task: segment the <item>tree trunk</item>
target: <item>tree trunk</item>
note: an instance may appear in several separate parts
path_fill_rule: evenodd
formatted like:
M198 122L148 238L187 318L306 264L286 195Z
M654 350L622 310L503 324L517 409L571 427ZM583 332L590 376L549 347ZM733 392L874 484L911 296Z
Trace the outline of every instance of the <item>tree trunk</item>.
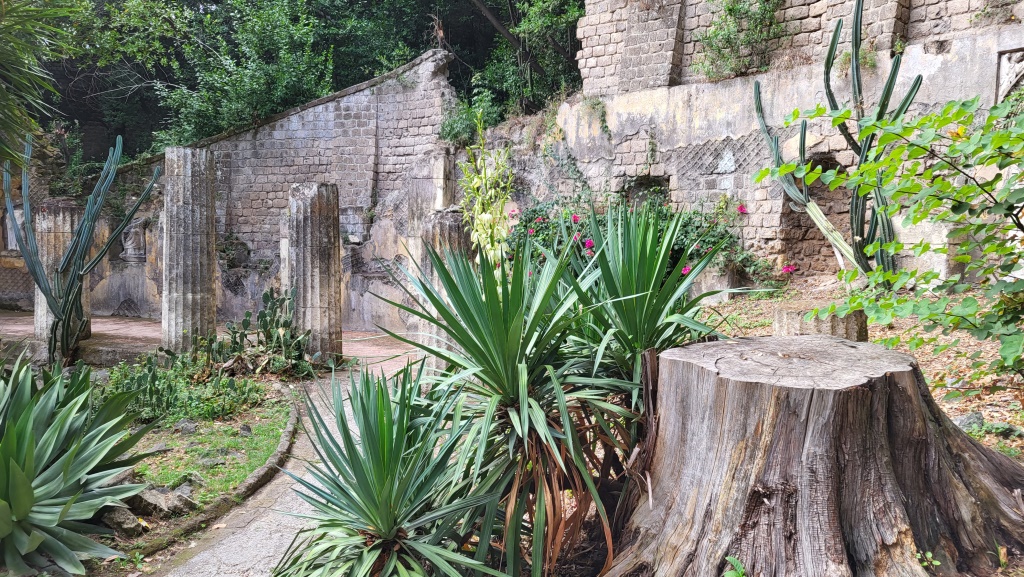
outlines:
M767 337L696 344L662 353L657 403L658 423L651 473L653 495L641 499L626 528L609 576L709 577L723 574L726 555L739 559L750 577L927 576L916 555L930 552L941 564L928 569L934 575L991 575L998 566L998 547L1024 548L1024 509L1018 489L1024 487L1024 468L1010 458L985 448L958 429L934 402L913 357L870 344L816 335L792 337Z

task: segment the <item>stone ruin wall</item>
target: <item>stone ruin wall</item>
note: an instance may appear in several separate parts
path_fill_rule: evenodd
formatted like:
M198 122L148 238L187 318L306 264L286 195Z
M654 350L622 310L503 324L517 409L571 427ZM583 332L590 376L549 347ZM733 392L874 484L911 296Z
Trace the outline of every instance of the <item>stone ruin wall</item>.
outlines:
M771 52L772 63L768 71L709 83L692 66L702 51L697 38L711 23L714 6L705 0L588 0L577 32L583 47L577 56L583 79L583 92L559 106L557 132L540 135L539 118L512 122L494 132L500 142L510 142L525 160L519 160L520 190L531 191L518 200L522 205L581 188L554 159L574 158L589 187L596 191L618 191L633 177L667 185L676 209L706 207L725 194L746 206L750 213L741 217L743 245L782 264L796 264L800 274L832 273L838 268L832 248L805 214L794 212L779 185L769 182L753 183L754 174L771 163L767 146L758 128L752 94L754 80L761 80L767 122L776 129L782 127L782 118L796 108L808 109L825 102L822 63L836 20L845 19L840 54L848 49L853 0L787 0L779 14L788 33ZM877 66L865 69L864 87L869 99L875 98L884 83L896 42L905 47L897 94L902 95L916 73L925 77L911 112L929 111L952 99L980 96L987 106L1004 96L1024 78L1024 3L1001 0L865 0L865 45L876 49ZM829 126L812 125L809 131L809 155L828 165L852 166L856 160L839 133ZM849 232L848 196L844 191L817 190L817 201L838 229ZM926 227L899 232L906 243L924 237L943 242L944 232ZM833 70L833 84L839 101L850 100L848 73ZM933 255L916 265L951 273L954 265ZM797 156L796 130L782 131L787 159Z
M408 253L421 260L424 238L431 239L439 218L438 211L449 206L452 194L450 155L437 139L444 110L455 94L447 81L448 54L436 49L387 74L271 118L250 129L231 132L189 145L210 150L215 166L217 249L217 315L219 322L241 318L245 311L259 310L264 289L280 286L281 220L287 214L289 188L296 183L325 183L338 185L346 292L344 322L345 330L376 330L376 324L398 331L413 330L416 324L368 293L373 292L389 298L403 300L382 263L409 265ZM146 254L145 262L126 262L118 257L122 249L118 242L90 277L93 314L160 318L163 268L161 260L163 216L162 177L151 199L136 216L150 221L144 231ZM0 308L31 309L33 284L17 251L0 252ZM122 169L116 185L132 195L141 191L154 167L163 165L163 155ZM103 219L98 226L97 245L108 237L112 224Z
M431 51L395 71L277 116L253 129L217 137L192 145L211 149L216 169L217 222L219 249L218 320L238 319L248 310L258 310L264 289L279 286L281 218L287 212L289 188L295 183L334 183L338 187L346 289L344 324L347 330L375 330L378 324L394 330L408 330L409 321L368 293L372 292L401 301L401 296L381 263L408 264L406 252L418 250L446 174L436 174L438 164L444 165L444 148L437 140L444 108L455 95L447 81L448 53Z
M578 30L584 48L578 53L584 91L558 106L556 127L551 131L543 115L511 120L491 132L493 145L513 145L520 206L581 190L580 179L570 177L566 162L570 160L593 191L618 191L632 178L666 185L676 209L706 206L725 194L748 207L741 232L745 246L782 264L797 264L800 273L834 272L833 251L806 216L792 211L781 189L772 183L753 184L753 176L770 161L757 125L751 96L754 79L762 82L768 121L777 127L793 108L806 109L824 101L820 64L834 22L842 16L848 23L854 0L787 0L780 14L789 33L774 50L769 71L710 83L691 67L701 50L697 37L711 22L713 6L705 0L589 0ZM218 247L218 319L227 321L257 308L264 288L279 285L281 224L291 184L312 182L338 185L341 233L344 242L345 330L373 330L377 326L415 332L418 324L370 294L403 300L383 264L425 264L424 246L461 242L459 214L448 210L457 197L455 155L437 138L446 104L454 95L446 79L448 54L433 50L396 71L269 119L254 128L225 134L193 145L210 149L215 163ZM864 82L870 98L883 83L897 38L906 45L899 94L916 73L925 76L914 110L928 110L950 99L981 95L987 105L1003 97L1024 78L1024 3L1001 0L866 0L866 36L877 51L877 68L866 70ZM159 196L138 215L151 220L143 235L148 248L145 263L123 263L117 246L91 277L93 313L159 318L163 264L159 261L163 206ZM0 306L24 308L29 281L19 258L8 251L0 254ZM840 136L830 129L811 126L810 155L829 163L848 166L855 160ZM818 202L840 230L849 230L846 194L820 191ZM140 188L156 160L123 173L129 186ZM943 231L918 228L901 232L904 242L927 236L941 242ZM840 98L849 93L848 80L837 70L834 81ZM788 158L796 153L795 131L783 132ZM922 264L947 272L951 263L936 260Z

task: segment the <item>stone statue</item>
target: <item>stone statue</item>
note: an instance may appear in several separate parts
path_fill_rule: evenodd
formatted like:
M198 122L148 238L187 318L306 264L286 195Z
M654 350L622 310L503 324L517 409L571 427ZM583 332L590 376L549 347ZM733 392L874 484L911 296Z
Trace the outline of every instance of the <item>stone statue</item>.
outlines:
M5 246L7 250L14 251L19 250L15 236L17 231L11 226L10 215L3 214L4 221L0 224L0 230L6 230ZM14 215L18 229L24 232L24 214L22 208L14 208Z
M121 259L127 262L146 262L146 250L145 231L150 223L150 218L135 218L123 231L121 237L122 245L124 250L120 255Z

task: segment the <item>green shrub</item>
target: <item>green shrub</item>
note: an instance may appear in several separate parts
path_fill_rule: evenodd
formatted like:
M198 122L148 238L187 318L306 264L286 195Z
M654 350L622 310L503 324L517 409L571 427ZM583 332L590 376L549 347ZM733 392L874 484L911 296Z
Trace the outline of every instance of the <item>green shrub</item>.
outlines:
M701 57L694 66L697 71L711 79L721 79L746 73L752 70L766 70L773 41L784 34L784 27L775 14L783 5L782 0L711 0L711 4L718 8L708 29L697 38L704 48Z
M137 417L129 410L138 393L126 392L109 395L100 403L92 404L94 390L89 369L80 365L68 376L43 371L40 388L36 389L36 376L29 365L19 359L9 367L0 359L0 460L3 464L0 485L0 547L6 567L14 575L33 574L29 566L45 566L47 557L71 574L86 574L80 559L122 556L117 552L90 539L83 534L110 532L92 521L104 506L124 506L120 500L142 491L143 485L105 486L111 479L148 455L125 456L150 429L145 427L129 435L127 427Z
M486 128L497 125L503 118L502 111L494 99L493 93L486 89L478 88L474 90L471 103L460 99L446 109L440 131L440 138L459 147L469 146L476 139L478 128L478 117L482 122L482 126Z
M141 422L151 422L163 419L170 422L183 418L211 420L231 415L257 405L264 399L265 386L251 379L225 376L220 371L212 373L206 356L202 354L188 354L177 356L171 356L161 363L155 355L149 355L136 364L121 363L111 371L110 380L104 392L109 395L129 392L138 393L132 404Z
M255 373L267 372L272 374L296 376L314 376L313 363L319 360L319 356L308 357L306 353L311 331L300 332L293 323L295 288L287 295L279 295L271 288L262 294L263 308L256 314L256 324L252 324L252 313L247 311L240 323L227 322L228 339L207 339L206 346L207 354L212 361L224 363L232 361L248 367Z
M741 240L736 231L745 208L723 196L710 211L690 210L678 212L681 223L672 249L669 266L673 267L682 260L692 266L690 260L701 257L716 246L721 246L711 266L718 269L730 268L744 275L758 287L764 289L778 289L785 285L785 271L779 271L773 262L743 248ZM593 240L592 221L603 225L605 215L598 214L593 221L589 216L592 210L577 203L558 200L534 204L517 214L519 221L513 228L508 240L509 246L521 246L526 237L530 239L535 250L535 258L543 260L544 249L559 255L568 245L581 258L590 258L595 252L590 245ZM643 198L634 209L649 211L654 214L662 233L677 213L671 209L662 188L646 190Z
M628 410L604 402L611 396L628 393L636 385L607 378L583 379L581 375L591 360L562 354L570 329L583 315L576 292L566 283L571 275L568 255L536 262L529 244L514 250L511 258L493 263L480 254L479 263L464 253L427 251L436 282L421 269L408 272L408 282L399 282L413 306L387 301L434 327L445 343L419 343L402 334L388 334L440 359L449 366L445 373L459 384L451 391L457 400L455 413L471 422L462 446L475 448L460 455L460 462L471 469L470 478L478 492L500 495L499 509L508 512L500 532L510 574L518 576L526 559L517 545L526 538L532 541L533 574L539 576L542 567L553 567L561 553L577 543L587 514L593 506L604 527L610 522L590 471L604 469L594 450L599 434L614 435L602 427L588 427L578 434L576 423L609 423L631 418ZM485 520L480 543L490 542L495 509L493 504L478 512ZM557 518L547 518L548 505L558 512ZM590 273L581 290L597 279Z

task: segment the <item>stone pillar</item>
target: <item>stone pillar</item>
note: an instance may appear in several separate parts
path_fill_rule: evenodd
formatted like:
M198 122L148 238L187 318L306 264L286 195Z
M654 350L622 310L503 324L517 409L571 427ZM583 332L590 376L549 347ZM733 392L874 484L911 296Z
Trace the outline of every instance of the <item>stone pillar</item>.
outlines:
M164 215L162 322L162 346L175 351L181 351L190 347L192 335L206 336L216 330L216 296L214 280L216 271L214 167L209 150L178 147L166 148L165 161Z
M830 315L823 319L815 315L810 321L805 318L807 314L816 309L829 307L829 303L797 300L780 304L774 313L773 334L777 336L828 335L840 337L851 341L864 342L868 341L867 315L862 311L855 311L841 318L835 315Z
M311 331L309 352L326 356L342 354L342 326L343 304L341 235L339 225L339 198L337 184L302 183L291 186L289 197L289 210L282 225L282 285L285 292L295 288L294 323L298 329Z
M36 215L34 226L40 262L48 277L49 282L53 286L56 271L84 214L84 208L72 200L64 197L44 200L39 209L34 211ZM36 285L34 303L34 331L36 339L43 342L48 341L52 324L55 319L41 290ZM88 276L84 281L82 296L82 305L87 321L90 319L90 298L89 281ZM86 328L81 338L88 338L91 334L91 322L87 322Z

